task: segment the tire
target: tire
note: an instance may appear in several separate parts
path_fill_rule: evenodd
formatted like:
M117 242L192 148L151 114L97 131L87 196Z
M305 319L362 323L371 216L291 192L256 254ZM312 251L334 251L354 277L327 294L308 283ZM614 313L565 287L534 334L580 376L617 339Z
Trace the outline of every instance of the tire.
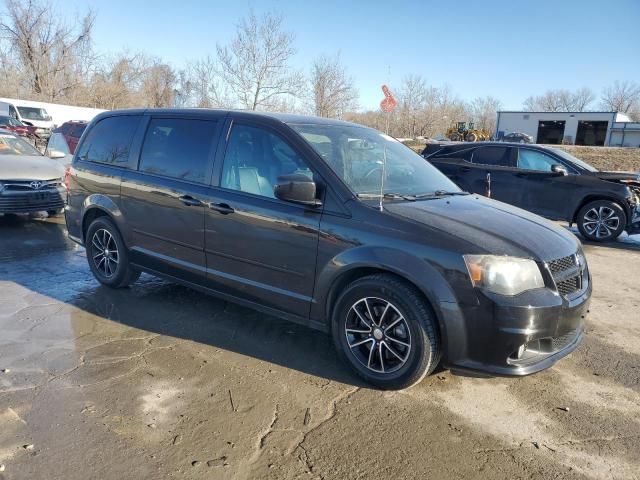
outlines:
M434 370L440 359L440 343L436 318L430 306L415 287L391 274L375 274L358 279L348 285L337 301L332 316L332 338L340 357L365 381L382 389L395 390L409 387L419 382ZM375 324L371 326L371 315Z
M475 142L478 140L478 136L474 133L468 133L465 139L468 142Z
M612 201L606 200L597 200L587 204L580 209L577 216L577 226L582 236L590 241L603 242L615 240L624 231L627 221L627 217L623 208L618 204Z
M99 217L90 224L85 238L86 254L90 269L97 280L104 285L113 288L121 288L133 284L140 276L140 272L132 268L129 263L128 252L119 231L111 219L107 217Z

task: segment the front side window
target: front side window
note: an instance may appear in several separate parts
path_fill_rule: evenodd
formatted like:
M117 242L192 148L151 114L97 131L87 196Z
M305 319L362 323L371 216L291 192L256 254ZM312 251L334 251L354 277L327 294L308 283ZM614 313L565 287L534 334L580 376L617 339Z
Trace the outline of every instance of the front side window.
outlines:
M414 195L430 194L438 191L457 192L461 190L443 174L422 157L391 137L370 128L347 125L291 124L290 126L300 134L354 193L362 196L379 195L382 187L385 194Z
M503 166L505 167L512 166L509 157L509 149L505 147L480 147L473 152L472 159L472 163L477 164L496 166Z
M66 156L71 154L66 141L62 133L53 133L49 139L46 149L48 153L55 151L56 152L64 153Z
M206 120L167 118L155 118L150 121L145 138L140 158L140 170L148 173L199 183L207 183L206 175L213 141L214 141L217 122Z
M527 170L531 170L547 172L552 172L552 166L560 163L558 160L542 152L528 149L519 149L518 160L518 168Z
M109 117L99 121L89 132L78 153L78 158L85 161L109 164L125 163L128 161L131 142L140 121L141 116L116 116L114 117Z
M278 136L261 128L237 124L233 126L225 154L221 179L221 187L245 192L270 198L274 198L274 188L279 176L299 173L304 174L312 178L313 174L299 155L292 149L290 145Z

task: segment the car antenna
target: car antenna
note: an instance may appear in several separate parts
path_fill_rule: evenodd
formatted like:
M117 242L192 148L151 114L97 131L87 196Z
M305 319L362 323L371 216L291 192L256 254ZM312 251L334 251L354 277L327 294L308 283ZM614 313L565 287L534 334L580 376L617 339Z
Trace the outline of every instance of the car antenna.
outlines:
M384 181L386 173L386 160L387 156L386 152L387 148L387 141L385 138L384 141L383 156L382 169L380 186L379 209L382 213L383 209L384 187Z

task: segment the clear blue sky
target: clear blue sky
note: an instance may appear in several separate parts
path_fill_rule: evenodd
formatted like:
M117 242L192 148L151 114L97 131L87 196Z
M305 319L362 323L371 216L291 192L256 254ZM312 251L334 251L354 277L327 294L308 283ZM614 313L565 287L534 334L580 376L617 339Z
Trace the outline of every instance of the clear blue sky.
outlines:
M376 108L382 97L380 85L388 82L393 88L408 72L423 75L431 85L448 84L456 94L465 99L489 95L501 98L505 109L520 109L525 98L552 88L575 88L586 85L599 93L603 87L618 79L640 81L640 0L497 0L448 2L407 0L393 2L321 0L304 1L278 0L228 0L224 1L166 0L65 0L57 4L60 11L70 15L81 13L90 5L97 13L94 41L99 52L116 52L124 49L139 50L161 57L176 67L215 51L215 44L232 38L236 22L253 7L257 12L276 11L285 14L287 29L295 33L298 52L294 65L307 70L313 58L322 53L340 52L360 91L360 103L363 108Z

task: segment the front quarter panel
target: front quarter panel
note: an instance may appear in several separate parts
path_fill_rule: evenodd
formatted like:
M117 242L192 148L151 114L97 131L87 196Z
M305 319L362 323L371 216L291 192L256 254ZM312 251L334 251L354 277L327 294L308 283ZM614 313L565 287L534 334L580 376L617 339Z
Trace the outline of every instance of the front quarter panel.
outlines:
M311 321L330 323L331 310L345 285L344 281L369 270L389 272L399 276L415 285L425 296L431 305L438 320L443 345L447 351L450 345L466 341L466 329L460 304L475 305L478 300L469 281L461 254L455 253L472 247L465 245L457 245L458 240L435 230L416 228L412 234L406 223L376 210L360 206L355 210L367 208L366 216L376 217L357 220L358 213L349 219L338 216L324 215L321 225L318 253L316 285L311 313Z

